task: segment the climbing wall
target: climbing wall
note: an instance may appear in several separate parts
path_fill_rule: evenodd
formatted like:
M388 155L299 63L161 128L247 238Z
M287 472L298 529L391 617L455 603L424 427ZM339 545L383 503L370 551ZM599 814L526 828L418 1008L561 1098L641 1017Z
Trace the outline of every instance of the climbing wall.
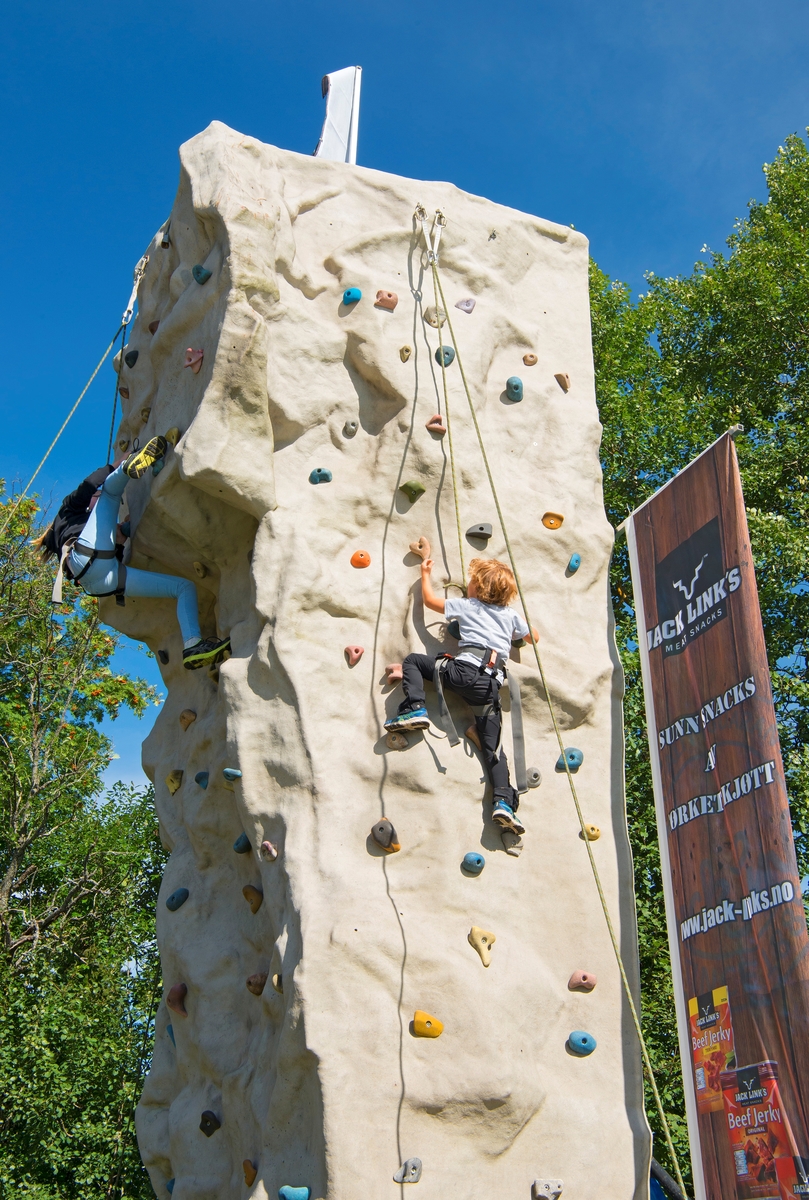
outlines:
M215 123L181 148L181 181L169 222L153 239L122 372L124 415L117 437L121 449L173 428L173 444L157 471L128 486L133 565L186 576L197 584L204 635L230 633L234 653L218 672L185 671L173 605L163 601L103 602L105 618L158 653L168 698L142 752L169 857L156 914L164 980L152 1066L136 1116L142 1155L158 1197L352 1200L412 1194L427 1199L646 1197L650 1140L643 1112L639 1053L546 702L530 649L514 650L510 669L522 692L531 789L522 797L523 846L507 846L490 820L491 800L475 746L466 737L453 749L437 724L392 748L382 726L402 697L383 669L411 652L458 651L443 618L422 608L415 540L424 535L433 545L435 586L462 578L438 345L449 333L424 319L436 300L415 205L446 214L440 262L445 297L523 580L565 746L582 752L575 777L631 981L637 981L632 875L623 801L622 678L613 640L607 574L613 536L603 510L589 324L586 239L578 233L454 189L284 152ZM455 358L447 373L464 557L506 554ZM384 850L370 832L383 817L394 823L399 851ZM460 732L470 712L448 698ZM490 523L490 540L464 531Z

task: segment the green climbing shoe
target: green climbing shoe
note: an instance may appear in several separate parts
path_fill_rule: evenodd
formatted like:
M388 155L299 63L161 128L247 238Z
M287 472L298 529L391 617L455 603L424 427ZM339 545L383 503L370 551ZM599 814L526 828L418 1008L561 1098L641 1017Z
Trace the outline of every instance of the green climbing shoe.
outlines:
M166 438L162 436L153 437L143 448L136 451L127 458L123 465L124 473L134 480L143 476L152 466L155 462L163 458L167 452L168 444Z
M229 654L231 648L230 637L223 639L210 638L200 641L195 645L183 650L183 665L185 669L195 670L205 666L213 666L222 661L226 654Z

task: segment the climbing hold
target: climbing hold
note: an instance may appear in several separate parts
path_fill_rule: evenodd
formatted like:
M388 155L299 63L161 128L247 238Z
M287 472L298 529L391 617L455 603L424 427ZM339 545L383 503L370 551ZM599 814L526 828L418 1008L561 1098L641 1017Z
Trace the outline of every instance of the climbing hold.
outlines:
M446 318L446 314L444 310L433 305L428 307L424 315L425 319L433 328L437 328L445 322Z
M161 248L169 248L171 244L169 234L171 221L169 221L162 233L161 242Z
M460 627L457 619L454 619L447 623L446 629L448 634L456 640L460 640Z
M268 973L257 973L249 977L246 982L247 989L254 995L259 996L263 993L268 977Z
M394 750L403 750L408 748L409 744L408 740L405 734L400 731L393 730L387 734L385 740L388 747Z
M124 362L130 369L134 368L139 356L139 350L130 350L124 357Z
M332 473L330 470L322 468L317 468L312 470L309 476L309 482L312 484L328 483L332 481Z
M182 887L174 891L166 900L166 906L169 911L177 911L186 901L190 894L187 888Z
M503 829L501 832L501 839L506 853L511 856L519 857L524 847L524 844L521 835L510 829Z
M242 771L236 768L226 767L223 770L223 775L226 780L231 782L236 780L242 778Z
M119 386L118 390L119 394L123 399L128 400L130 396L129 388L124 386Z
M428 431L442 436L446 434L447 430L442 418L440 414L436 414L428 420L425 426Z
M261 857L270 862L276 861L278 855L278 851L275 845L267 840L262 841L260 849Z
M206 1137L212 1136L221 1126L221 1122L217 1116L210 1110L205 1110L201 1115L201 1119L199 1127Z
M403 345L400 349L399 353L401 361L405 364L411 356L412 352L412 348L408 345Z
M581 564L581 556L577 553L573 553L570 558L567 569L570 574L573 574L577 572Z
M172 986L169 991L166 1000L167 1007L179 1014L184 1016L188 1015L184 1005L184 1001L188 991L186 983L181 982Z
M202 563L198 561L194 561L192 565L195 572L198 578L205 578L208 573L207 567Z
M256 914L261 906L264 897L262 890L252 885L246 885L242 890L243 895L250 905L252 914Z
M279 1200L309 1200L312 1191L307 1187L295 1187L288 1185L284 1185L278 1191Z
M393 853L398 852L401 848L396 831L389 819L382 819L373 826L371 830L371 835L374 841L388 853Z
M554 377L561 388L565 392L569 391L571 384L569 374L563 373L556 373Z
M478 732L476 726L473 724L466 728L465 735L477 748L477 749L482 751L482 748Z
M536 354L532 353L527 353L523 356L523 360L524 365L529 366L535 366L538 360Z
M169 662L169 652L165 650L158 650L157 655L159 660L163 665L167 665Z
M176 1179L172 1178L166 1181L166 1188L169 1193L172 1194L174 1189L175 1184L175 1180Z
M409 501L413 503L422 495L424 494L426 489L423 484L416 480L410 480L399 486L399 491L403 492Z
M580 969L573 972L568 982L568 989L572 991L579 991L588 993L595 989L597 982L597 978L594 973L585 971Z
M448 367L454 361L455 355L455 350L451 347L443 346L439 346L436 351L434 356L437 363L441 365L443 360L443 366Z
M129 445L129 441L125 438L120 438L117 444L118 448L121 452L127 451Z
M567 1044L571 1052L576 1055L582 1057L590 1055L596 1048L597 1044L596 1039L589 1033L577 1030L570 1033Z
M184 368L190 368L194 374L198 374L201 369L204 355L204 349L195 349L190 347L185 350L185 357Z
M364 652L364 647L357 645L350 645L345 647L344 652L347 658L349 666L352 667L356 665L360 660Z
M475 307L477 301L473 298L465 298L456 302L455 307L460 310L468 314L471 314Z
M406 1160L393 1177L394 1182L401 1183L416 1183L420 1180L422 1172L422 1163L420 1159L416 1158L411 1158Z
M565 762L567 762L567 766L571 773L576 773L583 762L583 752L575 747L565 748L564 754L561 753L554 767L557 772L565 772Z
M484 966L488 968L491 961L491 946L497 940L493 933L480 929L479 927L473 926L470 931L468 938L469 943L478 953Z
M151 411L151 407L143 407L140 411L140 416L143 423L147 422L149 418Z
M130 521L126 521L119 524L119 528L121 532L127 539L131 537L131 525Z
M257 1176L257 1168L251 1160L247 1159L242 1163L245 1183L249 1188L254 1183Z
M483 855L478 852L469 852L464 857L462 864L462 869L468 874L476 876L480 874L484 868L485 864L485 859Z
M180 432L178 427L172 427L165 432L165 440L171 445L175 447L180 437Z
M344 305L351 305L356 303L361 299L362 293L360 289L356 287L349 287L344 290L342 299Z
M528 769L526 775L526 780L529 788L536 788L540 786L542 781L541 771L535 767L533 767Z
M413 1020L413 1031L416 1036L431 1038L436 1038L440 1036L443 1031L443 1023L432 1015L422 1010L416 1010Z
M199 264L197 264L192 267L192 273L193 277L198 284L203 285L211 278L212 272Z
M523 400L523 384L521 379L515 376L508 379L506 383L506 392L508 399L515 403Z
M368 567L371 562L371 558L367 551L361 550L357 550L351 557L350 561L352 566L359 569Z
M420 557L424 560L431 557L431 547L427 538L422 536L415 542L409 543L409 550Z
M197 716L196 711L189 709L187 709L182 711L179 717L179 721L184 731L186 731L192 723L196 720Z
M272 975L272 984L275 991L279 994L283 995L283 979L281 973L277 973Z
M564 520L564 515L549 511L544 514L541 519L543 525L547 528L553 530L560 528Z
M377 307L391 311L395 309L398 303L398 295L393 292L381 290L377 292L375 304Z
M154 335L159 327L160 322L159 320L155 320L149 323L148 328L150 334Z
M183 776L184 772L181 770L172 770L166 777L165 782L171 795L175 794L182 784Z
M531 1200L559 1200L563 1190L563 1181L559 1179L548 1179L544 1180L535 1180L532 1185Z
M209 780L209 772L205 771L200 771L195 776L195 781L203 790L207 788Z
M251 846L250 841L245 832L242 832L233 845L233 849L236 853L241 854L249 853Z
M492 525L488 523L482 523L471 526L466 532L466 536L486 540L491 539L493 532Z
M153 477L157 475L163 470L165 463L163 458L162 458L155 461L152 465L152 471Z
M358 430L358 421L352 419L345 422L342 432L344 437L349 438L353 438L356 434Z
M401 681L403 677L402 663L396 663L385 666L386 683L391 684Z
M176 1045L173 1028L172 1024L167 1024L166 1031L172 1043L176 1048Z
M585 836L587 841L594 841L599 839L601 835L601 832L599 827L593 824L586 824L584 827ZM580 832L580 838L582 835Z

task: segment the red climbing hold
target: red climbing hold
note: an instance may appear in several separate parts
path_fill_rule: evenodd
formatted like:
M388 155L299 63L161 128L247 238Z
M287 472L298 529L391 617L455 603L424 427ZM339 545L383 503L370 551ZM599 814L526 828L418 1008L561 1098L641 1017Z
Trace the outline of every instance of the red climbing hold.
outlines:
M396 663L385 666L386 683L391 684L401 681L403 678L402 663Z
M349 667L354 667L360 660L364 652L364 647L357 645L350 645L345 647L344 652L347 658Z
M382 308L391 311L395 309L398 303L398 295L393 292L381 290L376 293L376 299L375 303L376 307Z
M372 561L369 553L363 550L357 550L352 556L350 561L352 566L359 569L368 567Z
M122 399L127 400L130 398L130 393L128 387L120 386L119 389L119 394Z
M428 431L443 436L447 431L446 427L440 414L436 414L428 420L425 427Z
M176 983L169 991L166 1001L168 1007L173 1011L184 1016L188 1015L185 1008L184 1001L188 991L186 983Z
M193 374L198 374L202 365L204 354L204 349L194 349L190 347L186 349L184 367L191 367Z
M597 983L597 978L594 973L581 970L576 970L571 976L568 982L568 989L574 991L591 992L595 987Z

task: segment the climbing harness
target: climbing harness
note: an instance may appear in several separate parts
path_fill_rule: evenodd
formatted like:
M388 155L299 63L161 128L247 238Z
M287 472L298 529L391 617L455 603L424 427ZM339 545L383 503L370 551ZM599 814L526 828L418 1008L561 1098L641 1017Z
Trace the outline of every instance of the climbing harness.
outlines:
M63 546L51 598L52 603L63 603L63 582L65 574L78 586L80 581L96 559L113 559L117 557L115 550L98 550L83 544L76 539L68 539ZM117 605L125 606L126 565L119 559L116 589L103 593L86 593L100 597L115 595ZM74 550L79 554L89 556L88 561L77 575L73 575L66 561L69 553Z
M683 1195L687 1194L643 1033L601 881L575 785L565 753L564 743L536 641L532 639L534 655L565 770L613 949L641 1051L644 1065L664 1132L665 1139ZM437 307L442 306L454 349L475 432L526 622L532 628L529 612L521 580L485 447L469 385L464 370L459 346L455 337L438 270L438 246L441 234L447 223L445 216L437 211L434 225L437 235L432 243L427 234L425 209L419 204L414 217L422 224L433 278ZM454 465L452 475L460 543L459 503ZM444 368L444 386L446 395L446 373ZM449 429L449 410L447 410L447 424Z

